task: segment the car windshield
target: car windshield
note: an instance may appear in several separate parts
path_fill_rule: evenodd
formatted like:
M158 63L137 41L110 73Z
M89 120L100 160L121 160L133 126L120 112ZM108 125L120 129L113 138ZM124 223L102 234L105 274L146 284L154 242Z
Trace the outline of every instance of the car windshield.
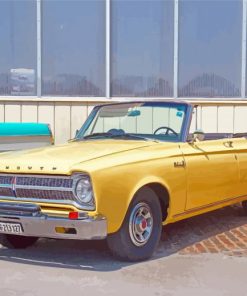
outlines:
M138 102L136 103L122 103L96 107L91 114L77 135L75 140L98 139L106 138L107 139L146 140L171 141L173 142L180 141L186 112L186 105L181 103L157 102Z

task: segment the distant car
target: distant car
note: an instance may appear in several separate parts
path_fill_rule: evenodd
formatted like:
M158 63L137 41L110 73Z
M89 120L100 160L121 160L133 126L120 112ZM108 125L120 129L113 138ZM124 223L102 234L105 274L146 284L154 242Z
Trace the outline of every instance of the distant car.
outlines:
M77 134L74 140L62 145L20 152L4 153L0 154L0 244L10 248L25 248L35 243L39 237L63 239L107 239L109 247L113 254L124 260L135 261L147 259L152 255L159 241L163 225L204 213L241 201L247 213L247 134L231 134L221 133L209 134L197 129L197 105L179 101L152 100L111 104L95 107L82 127Z
M51 130L49 124L41 123L0 123L0 152L17 150L28 149L46 146L50 145L54 142Z

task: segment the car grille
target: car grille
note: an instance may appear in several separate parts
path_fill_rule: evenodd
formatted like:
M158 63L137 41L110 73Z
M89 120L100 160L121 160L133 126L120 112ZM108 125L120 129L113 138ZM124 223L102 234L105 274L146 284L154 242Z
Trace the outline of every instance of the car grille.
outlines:
M37 186L48 187L55 188L53 187L71 188L73 184L73 179L57 178L41 177L43 178L35 177L24 177L20 176L22 177L16 177L16 185L25 186Z
M76 201L73 191L74 179L70 177L54 176L50 177L46 176L34 176L12 175L0 175L0 197L11 197L15 199L21 200L23 199L38 200L42 201L46 200L65 201Z

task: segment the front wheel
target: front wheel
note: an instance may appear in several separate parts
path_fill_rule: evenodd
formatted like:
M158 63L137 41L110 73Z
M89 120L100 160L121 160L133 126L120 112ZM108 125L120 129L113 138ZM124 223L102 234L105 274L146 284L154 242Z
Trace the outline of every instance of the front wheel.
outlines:
M151 257L160 239L162 227L162 215L160 203L158 198L152 189L148 188L143 188L138 192L130 205L123 223L119 231L108 236L108 245L113 254L120 259L126 261L139 261L147 259Z
M4 246L5 247L12 249L24 249L33 245L34 244L35 244L38 239L37 237L33 237L21 236L9 234L0 234L0 244Z

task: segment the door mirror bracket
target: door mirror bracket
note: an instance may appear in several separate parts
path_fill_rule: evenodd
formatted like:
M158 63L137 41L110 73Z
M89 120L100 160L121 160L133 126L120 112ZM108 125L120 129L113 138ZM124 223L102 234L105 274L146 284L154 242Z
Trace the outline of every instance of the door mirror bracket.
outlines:
M204 140L205 138L205 133L201 130L196 130L193 134L192 138L189 142L190 144L194 144L196 142L200 142Z

